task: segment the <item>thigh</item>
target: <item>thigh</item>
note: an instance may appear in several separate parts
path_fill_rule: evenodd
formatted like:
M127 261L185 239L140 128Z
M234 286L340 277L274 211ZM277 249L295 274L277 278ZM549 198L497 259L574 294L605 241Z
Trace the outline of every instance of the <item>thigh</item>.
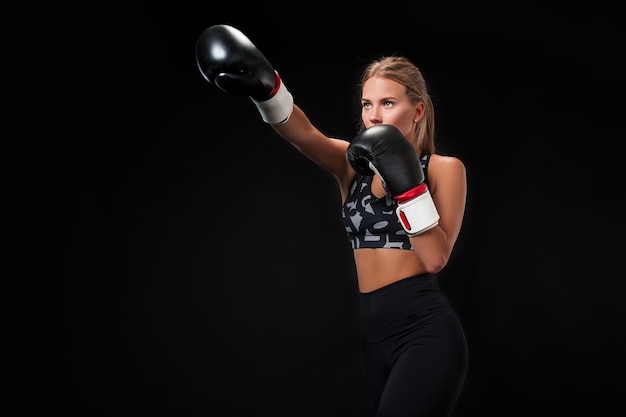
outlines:
M467 370L467 346L463 332L455 315L442 317L434 327L432 333L413 340L398 353L381 395L378 407L377 417L390 416L399 417L403 416L420 417L444 417L450 414L462 386Z
M364 366L364 371L369 397L373 406L374 410L378 409L380 398L391 370L392 357L389 354L384 341L379 342L363 342L362 347Z

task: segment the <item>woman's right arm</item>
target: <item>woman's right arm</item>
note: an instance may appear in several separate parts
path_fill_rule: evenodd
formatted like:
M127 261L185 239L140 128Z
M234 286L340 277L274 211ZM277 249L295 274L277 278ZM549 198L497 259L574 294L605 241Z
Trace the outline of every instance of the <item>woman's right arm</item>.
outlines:
M252 99L264 121L270 125L285 139L310 159L329 172L336 178L344 198L350 181L355 174L345 157L349 143L343 140L329 138L312 125L308 118L300 108L294 104L291 94L272 65L248 38L237 28L227 25L213 25L201 33L196 44L196 60L200 71L206 80L228 93L239 96L246 96Z
M229 25L218 24L210 27L201 33L196 44L196 58L199 69L206 80L228 93L239 96L247 96L254 102L264 121L270 125L284 138L310 159L336 177L343 197L345 197L348 185L354 174L346 159L346 151L349 143L343 140L329 138L314 127L300 108L293 103L293 98L278 74L262 53L240 30Z

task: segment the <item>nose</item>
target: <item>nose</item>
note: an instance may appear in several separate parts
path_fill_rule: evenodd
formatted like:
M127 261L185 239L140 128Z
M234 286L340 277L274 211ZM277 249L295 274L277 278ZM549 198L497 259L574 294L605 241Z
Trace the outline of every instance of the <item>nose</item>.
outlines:
M380 108L377 106L372 106L369 116L369 121L373 124L378 124L382 123L382 120L380 116Z

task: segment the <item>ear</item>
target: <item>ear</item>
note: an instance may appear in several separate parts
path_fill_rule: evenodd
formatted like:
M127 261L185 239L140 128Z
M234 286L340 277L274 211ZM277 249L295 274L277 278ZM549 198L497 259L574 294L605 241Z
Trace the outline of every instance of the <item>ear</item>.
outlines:
M415 110L414 121L417 122L423 118L425 113L425 106L423 102L421 102L417 104Z

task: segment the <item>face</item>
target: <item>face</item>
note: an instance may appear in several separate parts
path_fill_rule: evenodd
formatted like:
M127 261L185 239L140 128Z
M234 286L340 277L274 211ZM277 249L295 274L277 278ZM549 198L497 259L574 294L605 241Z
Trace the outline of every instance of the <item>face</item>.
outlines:
M363 84L362 91L362 120L366 128L379 124L387 124L392 125L399 129L410 142L417 122L417 121L423 117L423 111L424 107L423 103L412 104L406 92L406 87L398 82L389 79L378 77L372 77Z

